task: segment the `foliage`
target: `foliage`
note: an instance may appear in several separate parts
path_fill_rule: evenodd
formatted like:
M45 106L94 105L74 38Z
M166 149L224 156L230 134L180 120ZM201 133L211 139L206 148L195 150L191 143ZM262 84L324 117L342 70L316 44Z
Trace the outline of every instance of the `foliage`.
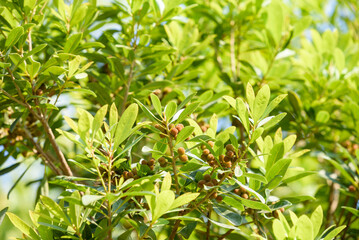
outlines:
M0 64L1 116L0 143L3 147L0 157L0 176L15 171L22 165L29 164L8 193L8 197L34 162L41 161L47 168L40 181L35 209L30 212L31 226L6 208L0 212L0 221L6 215L23 234L21 239L146 239L203 239L252 239L325 239L355 237L357 233L359 187L358 100L359 35L355 30L358 23L358 2L346 1L333 6L330 20L322 10L329 3L320 0L311 2L305 1L201 1L197 0L177 1L117 0L103 6L94 0L55 1L37 0L12 1L0 0ZM295 187L308 180L316 189L315 198ZM44 188L62 192L52 199ZM61 101L66 101L78 108L71 112ZM324 23L331 24L333 30L321 30ZM291 218L291 226L282 213ZM350 12L352 16L348 17L342 12Z

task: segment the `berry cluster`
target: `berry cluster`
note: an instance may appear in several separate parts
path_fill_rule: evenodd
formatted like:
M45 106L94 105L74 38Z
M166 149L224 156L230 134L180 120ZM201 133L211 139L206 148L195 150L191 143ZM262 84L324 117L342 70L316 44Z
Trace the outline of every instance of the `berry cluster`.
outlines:
M219 183L217 179L213 178L208 174L206 174L202 177L204 178L198 182L198 187L200 188L204 188L205 185L209 187L212 187L218 185L218 183ZM215 199L218 201L216 202L221 202L223 199L224 198L216 193L218 192L214 192L210 197L211 199Z
M248 199L250 195L249 194L249 193L245 188L241 186L240 188L237 188L232 191L237 195L240 196L245 199Z
M185 155L185 149L183 147L179 147L181 148L178 148L177 152L178 152L179 158L182 162L186 162L188 161L188 157L189 156Z
M161 167L166 167L168 162L167 161L164 157L160 157L158 160L158 162L159 162Z
M218 165L218 164L213 154L212 155L209 149L208 150L206 145L202 145L201 147L202 151L201 159L208 162L209 165L213 167L217 167ZM214 143L215 142L211 141L206 142L213 148L214 144Z
M155 124L155 128L156 128L161 131L160 137L162 138L166 137L166 135L167 133L171 135L174 139L176 139L178 134L184 127L184 125L182 124L176 124L178 125L170 124L168 127L169 131L168 133L166 127L160 124Z
M155 161L156 162L154 158L152 158L148 161L146 160L142 160L141 163L140 161L141 165L145 165L150 166L148 167L152 170L154 170L155 165Z
M273 217L278 219L279 217L279 210L282 214L285 210L283 207L278 210L274 210L272 213L272 215Z
M134 167L134 169L132 169L132 172L128 171L124 171L122 174L122 176L124 177L124 181L125 180L132 178L137 179L140 177L137 175L137 171Z
M346 142L341 143L342 146L346 148L351 155L355 156L357 148L358 150L359 148L359 144L353 143L352 141L348 140L344 141Z
M233 163L238 159L239 151L237 156L235 149L232 144L227 144L226 147L226 154L224 155L220 155L219 158L220 162L222 166L222 167L227 168L231 168Z

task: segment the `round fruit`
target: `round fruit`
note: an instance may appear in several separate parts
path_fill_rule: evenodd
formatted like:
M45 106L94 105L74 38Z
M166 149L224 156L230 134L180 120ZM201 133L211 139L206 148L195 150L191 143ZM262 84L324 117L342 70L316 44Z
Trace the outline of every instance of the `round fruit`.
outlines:
M210 154L210 150L206 149L204 149L203 152L203 154L207 156L208 155Z
M355 188L353 185L350 185L348 189L349 189L349 192L355 192L356 189Z
M226 146L226 150L229 151L234 151L235 150L232 144L227 144Z
M133 178L134 176L132 172L128 172L127 177L128 178Z
M213 149L214 145L214 142L212 141L208 141L208 143Z
M188 161L188 157L185 155L180 155L180 157L179 157L182 162L187 162Z
M204 184L207 186L212 187L214 186L212 182L208 182Z
M242 195L241 193L241 197L245 199L248 199L249 197L247 193L243 193Z
M166 159L164 157L160 157L158 160L159 163L161 164L166 163Z
M201 126L201 130L204 132L208 131L207 130L207 127L203 126Z
M203 177L204 180L208 182L211 181L211 176L209 174L205 174Z
M200 180L198 183L198 187L203 188L205 183L207 182L204 180Z
M272 212L272 216L275 218L279 218L279 215L278 210L276 210Z
M170 131L170 133L172 136L176 136L178 134L178 130L176 128L172 128Z
M214 185L218 185L218 180L216 179L212 179L211 181Z
M282 214L285 210L283 207L279 209Z
M155 159L151 158L153 159L149 160L147 164L149 165L147 166L153 166L155 163Z
M182 147L180 147L180 149L179 147L177 151L179 155L184 155L185 153L185 149Z
M220 155L219 158L220 162L224 162L225 158L225 156L224 155Z
M184 125L182 124L178 124L176 127L177 130L180 131L184 128Z
M210 160L215 160L214 156L212 155L214 154L208 154L207 159Z
M211 199L213 199L217 198L218 195L217 192L215 192L211 195Z
M148 161L147 163L147 160L142 160L141 163L143 165L147 165Z
M226 154L227 157L232 158L234 156L234 152L232 151L227 151Z
M207 148L206 145L202 144L204 145L201 145L201 149L203 150Z
M219 202L221 202L223 199L223 197L219 195L219 196L216 197L216 201Z
M240 194L240 189L234 189L234 193L238 195Z
M224 157L224 162L230 162L232 160L227 156Z
M223 167L230 168L232 167L232 164L229 160L229 162L225 162L223 165L225 166Z

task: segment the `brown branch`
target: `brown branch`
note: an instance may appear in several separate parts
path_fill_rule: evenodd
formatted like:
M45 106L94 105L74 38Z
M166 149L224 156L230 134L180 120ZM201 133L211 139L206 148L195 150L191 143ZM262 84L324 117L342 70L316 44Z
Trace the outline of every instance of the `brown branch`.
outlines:
M224 238L231 234L234 230L235 229L229 229L229 230L218 238L218 240L221 240L226 239Z
M53 160L54 160L51 156L44 152L44 151L40 145L34 140L34 138L29 130L24 126L23 130L27 136L27 137L32 143L35 147L38 153L39 151L40 155L40 156L43 160L45 164L46 165L50 167L50 169L58 175L62 175L62 171L55 166Z
M209 240L210 238L210 229L211 223L209 219L210 219L211 209L210 205L209 207L207 217L208 218L207 222L206 231L206 240Z

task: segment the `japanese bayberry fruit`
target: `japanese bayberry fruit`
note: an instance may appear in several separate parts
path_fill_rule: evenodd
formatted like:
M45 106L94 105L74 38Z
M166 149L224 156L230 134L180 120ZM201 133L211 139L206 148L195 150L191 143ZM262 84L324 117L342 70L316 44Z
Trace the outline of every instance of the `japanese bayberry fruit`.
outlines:
M242 186L240 186L240 190L242 193L246 193L248 191Z
M353 185L350 185L348 189L349 189L349 192L355 192L356 189L355 188Z
M218 180L216 179L212 179L211 181L214 185L218 185Z
M225 166L223 167L230 168L232 167L232 164L229 160L229 162L225 162L223 165Z
M169 126L169 129L173 129L175 126L175 125L171 123Z
M202 144L204 145L201 145L201 149L203 150L207 148L206 145Z
M185 153L185 149L182 147L180 147L180 149L179 147L177 151L179 155L184 155Z
M230 162L231 160L232 159L227 156L224 157L224 162Z
M219 179L222 179L223 178L225 174L223 173L218 173L218 175L217 175Z
M124 171L122 175L123 175L124 179L127 179L128 178L128 174L129 172L128 171Z
M211 176L209 174L205 174L203 177L204 180L208 182L211 181Z
M158 160L159 163L162 164L167 162L165 158L164 157L160 157Z
M207 130L207 127L205 126L201 126L201 130L204 132L208 131Z
M210 198L213 199L217 198L218 195L217 192L214 192L211 196Z
M218 195L216 198L217 203L218 202L222 202L223 198L222 196Z
M151 158L153 159L149 160L147 164L149 165L147 166L153 166L155 163L155 159Z
M214 156L212 155L214 154L208 154L207 157L207 159L213 161L211 160L215 160Z
M272 212L272 216L275 218L279 218L279 215L278 210L276 210Z
M235 150L232 144L227 144L226 146L226 150L229 151L234 151Z
M178 132L179 131L175 128L173 128L170 130L170 134L175 137L177 136Z
M214 145L214 142L212 141L208 141L208 143L213 149Z
M128 178L133 178L134 176L132 172L128 172L127 177Z
M232 158L234 156L234 152L232 151L227 151L226 154L227 157Z
M234 189L234 191L233 192L238 195L240 194L240 189Z
M203 154L207 156L208 155L210 154L210 150L206 149L204 149L203 152Z
M179 157L182 162L187 162L188 161L188 157L185 155L180 155L180 157Z
M225 160L225 156L224 155L220 155L219 157L219 161L222 162L226 161Z
M142 160L141 163L143 165L147 165L148 161L147 163L147 160Z
M211 187L213 187L214 186L212 182L206 182L205 185Z
M155 124L154 127L159 130L162 131L163 129L163 127L159 124Z
M283 207L279 209L282 214L285 210Z
M248 194L246 193L242 193L241 196L242 198L247 199L249 198Z
M246 209L246 212L250 215L252 215L254 212L254 210L250 208Z
M178 124L176 127L178 131L181 131L184 127L184 125L182 124Z
M204 180L200 180L198 183L198 187L203 188L205 183L207 182Z

